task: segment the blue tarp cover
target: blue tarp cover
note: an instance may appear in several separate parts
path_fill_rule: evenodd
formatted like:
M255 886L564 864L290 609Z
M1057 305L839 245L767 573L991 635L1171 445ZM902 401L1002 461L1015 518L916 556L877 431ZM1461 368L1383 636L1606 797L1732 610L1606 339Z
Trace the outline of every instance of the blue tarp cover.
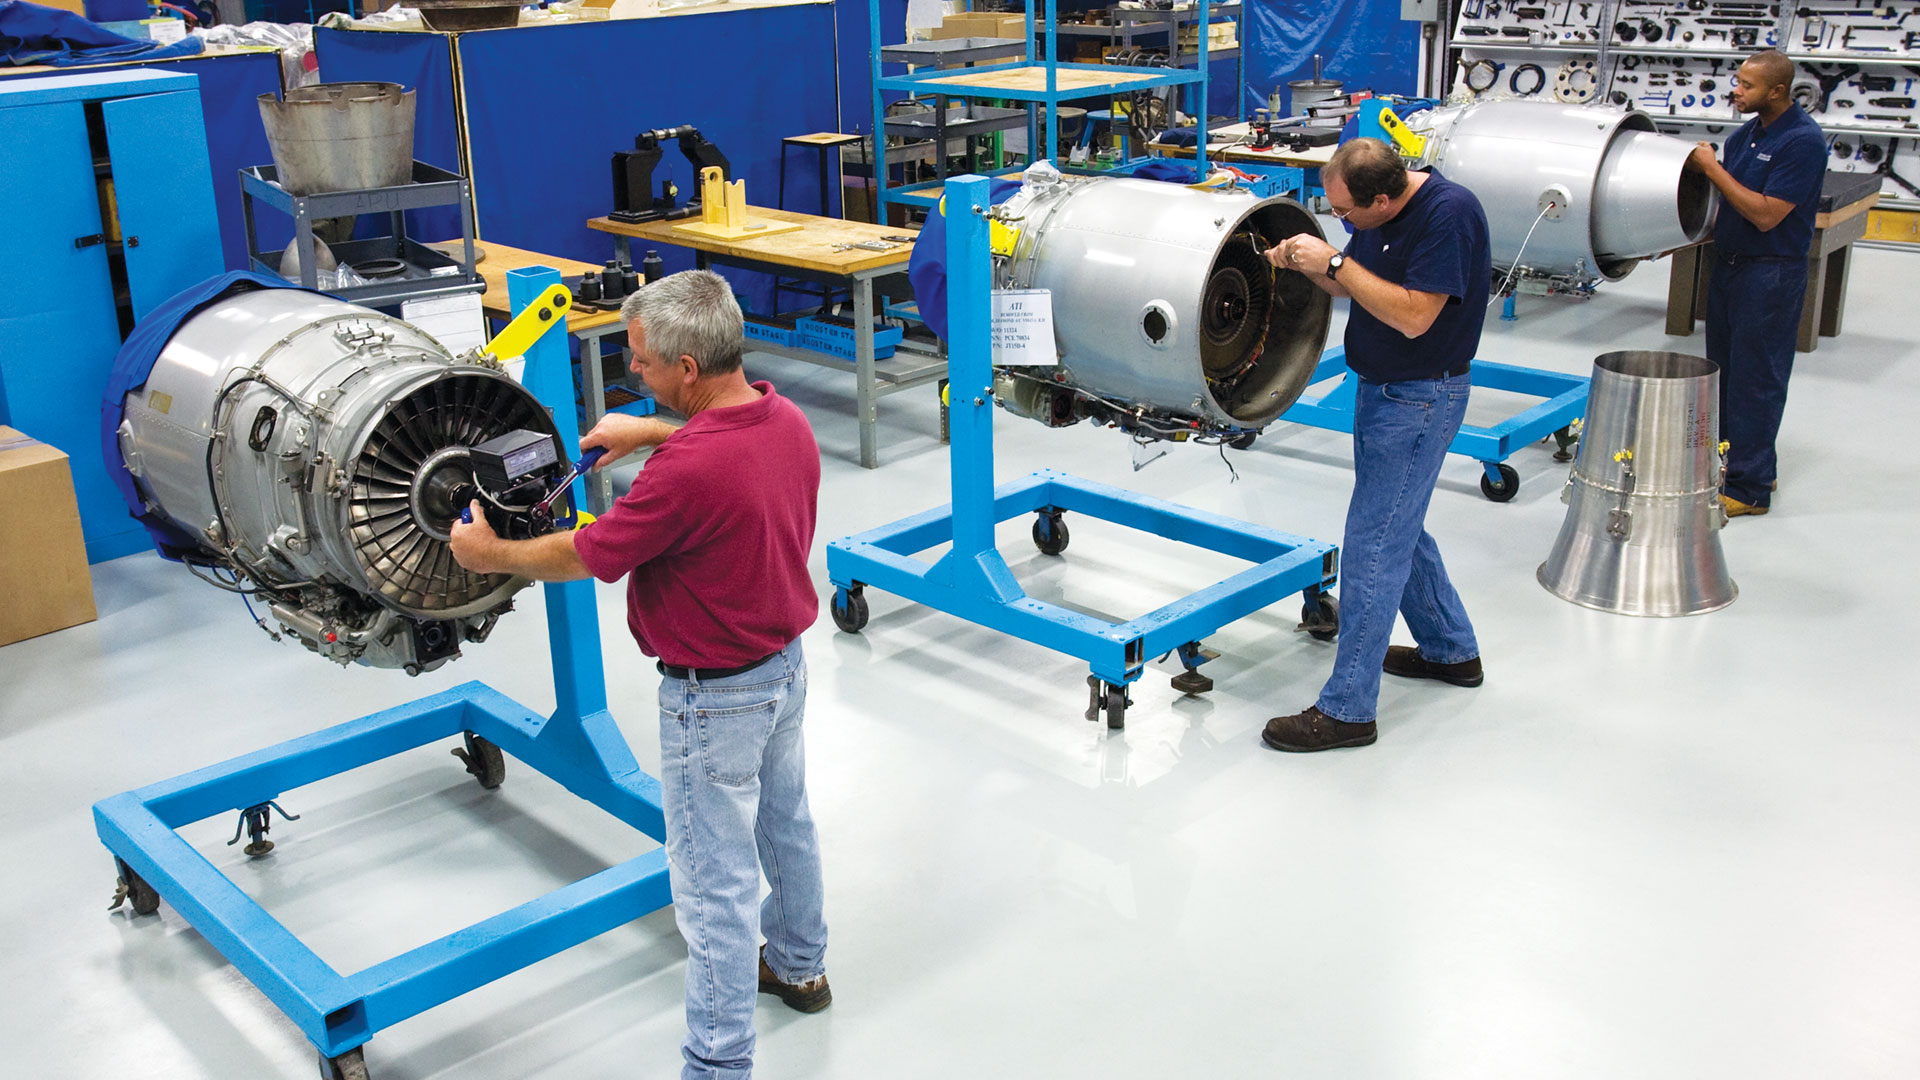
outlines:
M158 515L147 511L121 455L118 430L123 418L125 396L145 383L160 353L182 324L206 307L232 294L260 288L300 288L279 277L239 270L215 277L180 293L153 309L132 331L117 354L103 395L101 417L101 446L103 463L133 516L148 530L161 556L178 561L183 554L200 549L201 543Z
M0 0L0 56L13 66L40 65L63 67L132 60L170 59L200 54L205 44L193 35L166 45L117 35L76 13L17 0Z

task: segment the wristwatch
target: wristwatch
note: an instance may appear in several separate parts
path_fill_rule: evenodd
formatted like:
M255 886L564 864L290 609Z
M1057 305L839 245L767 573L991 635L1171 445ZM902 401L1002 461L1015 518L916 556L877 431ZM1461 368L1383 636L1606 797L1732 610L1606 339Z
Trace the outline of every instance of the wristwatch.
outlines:
M1339 270L1343 267L1346 260L1343 253L1334 253L1329 259L1326 275L1330 280L1336 278Z

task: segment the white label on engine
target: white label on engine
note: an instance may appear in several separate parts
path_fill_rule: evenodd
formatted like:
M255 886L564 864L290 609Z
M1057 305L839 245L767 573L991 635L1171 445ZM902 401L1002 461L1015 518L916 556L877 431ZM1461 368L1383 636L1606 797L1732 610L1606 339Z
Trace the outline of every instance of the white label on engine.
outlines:
M1054 334L1050 291L1044 289L994 290L991 334L992 363L997 366L1049 366L1058 364Z

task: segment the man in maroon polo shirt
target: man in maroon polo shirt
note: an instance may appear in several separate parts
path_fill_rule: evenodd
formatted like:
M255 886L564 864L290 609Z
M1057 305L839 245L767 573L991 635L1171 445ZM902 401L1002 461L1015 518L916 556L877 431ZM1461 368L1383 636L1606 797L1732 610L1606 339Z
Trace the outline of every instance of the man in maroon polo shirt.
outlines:
M514 542L496 536L475 504L474 522L452 527L452 553L469 570L555 581L628 576L628 624L643 653L657 658L666 841L676 918L688 948L684 1079L751 1076L755 993L772 993L800 1012L817 1012L832 1001L824 971L825 931L820 850L806 795L802 730L807 673L799 637L818 616L818 598L806 567L815 527L820 468L817 445L803 413L765 382L748 383L742 370L743 318L726 281L709 271L688 271L645 285L623 305L635 371L661 404L689 418L679 429L658 419L610 415L580 439L583 448L605 447L602 469L641 447L655 447L631 488L606 514L579 530ZM762 869L771 890L756 912Z

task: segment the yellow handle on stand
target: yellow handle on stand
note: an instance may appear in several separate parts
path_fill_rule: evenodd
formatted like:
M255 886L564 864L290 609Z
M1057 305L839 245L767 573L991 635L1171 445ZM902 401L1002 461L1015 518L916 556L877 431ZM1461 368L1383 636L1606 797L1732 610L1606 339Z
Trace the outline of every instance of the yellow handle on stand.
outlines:
M564 325L565 318L572 306L572 295L564 285L556 283L550 286L483 347L482 352L499 360L522 356L547 331L557 325Z
M1423 155L1425 146L1425 137L1412 132L1390 107L1382 106L1378 116L1379 124L1388 134L1399 148L1403 156L1413 159L1418 159Z

